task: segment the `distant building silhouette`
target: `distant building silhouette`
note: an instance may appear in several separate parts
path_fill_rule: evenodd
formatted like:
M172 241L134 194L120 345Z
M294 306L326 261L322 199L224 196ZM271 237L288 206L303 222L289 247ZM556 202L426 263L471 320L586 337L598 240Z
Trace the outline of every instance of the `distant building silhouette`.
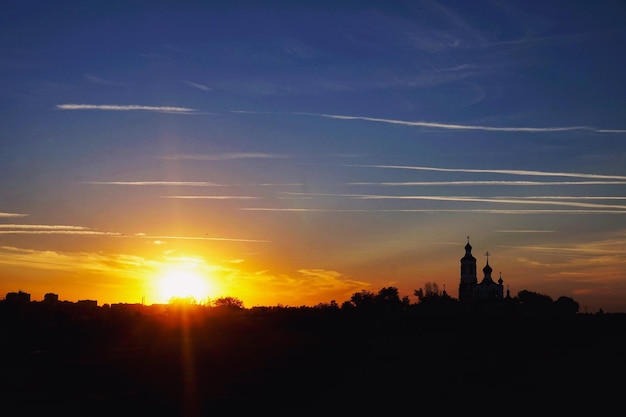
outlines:
M52 293L45 293L43 301L46 303L53 303L51 304L58 303L59 300L58 295L59 294Z
M83 307L92 308L97 307L97 300L91 300L87 299L85 300L78 300L76 304L79 306Z
M487 258L485 267L483 269L484 276L482 280L478 282L477 274L476 259L471 253L472 247L469 242L469 236L465 248L465 256L460 260L461 266L461 272L459 288L459 301L467 303L492 300L497 301L503 299L503 280L501 275L496 283L491 276L493 270L489 264L489 251L485 254ZM507 297L510 295L507 290Z
M6 294L5 300L10 303L13 304L23 304L30 303L31 295L28 293L24 292L20 290L19 292L10 292Z

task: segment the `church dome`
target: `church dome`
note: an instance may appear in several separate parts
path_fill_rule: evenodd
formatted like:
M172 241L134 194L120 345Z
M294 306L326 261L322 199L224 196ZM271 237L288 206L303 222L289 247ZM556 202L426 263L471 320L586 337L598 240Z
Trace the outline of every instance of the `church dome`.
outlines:
M461 261L463 262L474 261L475 261L475 258L471 255L472 247L469 242L469 236L467 242L467 243L465 246L465 250L466 252L464 256Z

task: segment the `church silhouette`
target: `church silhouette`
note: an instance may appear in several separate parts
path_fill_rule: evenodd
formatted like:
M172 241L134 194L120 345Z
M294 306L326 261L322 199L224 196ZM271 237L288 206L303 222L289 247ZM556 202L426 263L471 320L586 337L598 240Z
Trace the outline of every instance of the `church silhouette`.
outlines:
M486 252L486 264L483 270L484 276L482 280L478 283L477 270L477 259L471 254L472 248L469 242L469 235L465 247L465 255L461 258L460 263L461 274L459 288L459 301L463 303L469 303L479 301L499 301L503 300L504 291L503 290L503 281L501 274L498 280L494 281L491 275L493 270L489 264L489 252ZM506 298L511 298L508 289Z

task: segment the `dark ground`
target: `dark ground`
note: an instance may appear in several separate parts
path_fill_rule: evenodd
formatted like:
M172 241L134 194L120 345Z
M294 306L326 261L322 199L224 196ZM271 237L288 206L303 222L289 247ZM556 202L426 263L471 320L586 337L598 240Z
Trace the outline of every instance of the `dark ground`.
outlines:
M313 309L245 310L217 314L183 309L165 316L133 315L82 317L3 317L0 341L0 415L147 415L185 416L234 415L311 416L316 415L368 416L469 413L526 415L536 413L611 415L623 413L626 380L626 315L603 314L528 318L497 316L424 317L402 314L361 316L340 311L321 311Z

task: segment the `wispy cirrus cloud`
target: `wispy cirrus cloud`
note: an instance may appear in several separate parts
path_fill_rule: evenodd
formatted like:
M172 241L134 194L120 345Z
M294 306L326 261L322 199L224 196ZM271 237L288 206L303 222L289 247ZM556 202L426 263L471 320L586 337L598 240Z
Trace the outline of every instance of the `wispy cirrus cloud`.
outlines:
M355 292L370 287L371 283L355 280L349 276L336 271L323 269L299 269L295 271L277 273L270 270L248 271L237 268L239 262L236 258L235 263L231 262L220 270L221 275L226 277L221 283L222 288L228 293L238 294L251 305L305 305L310 299L331 300L340 300L348 298Z
M494 126L467 124L446 123L423 121L414 121L373 117L335 114L303 112L289 112L285 113L236 110L231 113L244 114L286 114L306 116L325 118L337 120L343 120L362 121L414 127L421 127L435 129L466 131L509 132L541 133L548 132L556 132L585 131L599 133L626 133L625 129L602 129L584 125L574 126L549 126L543 127L521 126Z
M557 200L561 199L568 200L626 200L626 197L620 196L525 196L522 198L529 199L553 199Z
M297 272L303 276L306 280L305 285L310 285L312 281L316 281L316 286L320 288L329 287L327 288L336 287L347 289L360 288L365 288L371 286L368 283L351 279L350 279L343 274L337 271L322 269L299 269Z
M520 176L562 177L596 179L615 180L626 180L626 176L616 175L608 175L581 173L559 172L524 170L508 170L486 169L447 168L434 167L416 166L390 165L364 165L348 164L345 166L390 169L413 170L430 171L466 173L479 173L502 174Z
M503 247L510 247L516 249L522 249L530 251L539 251L549 253L559 253L557 252L566 253L596 253L619 254L623 255L624 254L623 250L615 249L598 248L591 246L587 247L581 246L569 247L543 246L539 245L533 246L515 246L511 245L509 246L503 245Z
M144 268L148 266L149 262L142 258L130 255L114 254L109 255L101 253L81 252L77 253L46 250L45 251L7 246L2 246L0 249L0 264L4 265L19 266L46 270L67 271L87 270L94 272L126 272L131 271L129 277L136 276L138 268Z
M116 232L99 231L94 229L80 226L64 225L27 224L0 224L0 234L5 235L72 235L95 236L121 236L121 234Z
M533 205L553 205L583 208L598 208L616 210L625 210L626 215L626 205L619 205L581 202L563 198L551 199L550 197L546 197L540 200L535 197L528 198L522 197L488 197L466 196L448 196L406 195L402 196L384 195L352 194L339 194L319 193L315 194L307 193L305 195L321 196L328 197L343 197L360 200L419 200L434 201L457 202L474 202L485 203L508 204ZM284 193L298 195L303 193Z
M84 74L83 77L89 81L93 83L98 84L109 86L127 86L130 84L118 82L101 78L97 76L89 74Z
M11 218L22 217L26 217L29 215L27 214L16 213L0 212L0 218Z
M626 129L599 129L595 131L601 133L619 133L621 134L626 133Z
M141 233L137 233L139 234L124 236L130 238L135 238L155 240L159 240L161 245L164 240L187 240L210 241L219 241L238 242L261 243L266 243L271 241L259 239L238 238L226 237L200 236L187 236L165 235L149 235Z
M569 215L579 214L583 215L590 214L626 214L626 210L613 210L587 209L583 210L579 209L481 209L442 209L438 208L422 209L345 209L321 208L286 208L264 207L248 207L238 209L243 211L276 212L313 212L344 213L348 214L355 213L452 213L512 214L516 215L523 214L571 214Z
M71 103L67 104L61 104L54 106L58 109L63 110L90 110L113 111L146 111L168 113L193 113L197 111L191 108L170 106L157 106L135 105L110 105L88 104L78 104Z
M28 235L72 235L95 236L120 236L120 233L111 232L107 232L88 230L78 231L80 230L0 230L0 234L6 235L11 234L13 235L17 234Z
M0 224L0 229L6 229L29 230L33 229L42 230L89 230L88 228L80 226L64 225L52 225L30 224Z
M355 182L347 183L347 185L364 186L542 186L565 185L625 185L626 181L403 181L401 182Z
M189 81L185 80L183 80L184 83L190 86L203 91L207 91L207 92L212 90L212 88L208 86L202 84Z
M94 236L121 236L121 233L110 232L106 232L90 230L0 230L0 235L17 235L15 234L24 235L71 235Z
M394 200L419 200L440 201L463 202L475 202L484 203L534 205L552 205L573 207L586 208L594 208L615 209L626 210L626 205L614 205L593 203L589 203L566 201L540 200L528 200L521 198L476 197L454 196L364 196L362 197L355 197L359 199L374 199L379 200L383 199Z
M503 127L476 125L448 124L444 123L419 121L411 121L392 119L378 118L359 116L342 115L319 113L294 112L293 114L320 117L341 120L356 120L373 122L407 126L418 127L453 130L470 130L500 132L527 132L532 133L570 131L581 130L594 130L589 127L585 126L544 127Z
M453 213L482 213L507 214L626 214L626 204L611 204L607 202L624 201L626 197L612 196L465 196L443 195L391 195L369 194L321 193L283 192L284 199L301 199L305 197L313 202L320 197L324 199L324 207L247 207L239 209L246 211L302 212L365 213L379 212L418 213L422 212ZM341 208L328 207L329 198L357 201L377 200L400 201L422 201L463 204L463 208L447 207L433 207L397 208L393 206L372 208L362 206L346 207L344 202ZM467 205L476 203L493 206L472 208ZM519 207L511 209L502 209L500 205L514 205ZM526 206L543 206L540 208L530 208ZM558 209L550 208L550 206L558 206Z

